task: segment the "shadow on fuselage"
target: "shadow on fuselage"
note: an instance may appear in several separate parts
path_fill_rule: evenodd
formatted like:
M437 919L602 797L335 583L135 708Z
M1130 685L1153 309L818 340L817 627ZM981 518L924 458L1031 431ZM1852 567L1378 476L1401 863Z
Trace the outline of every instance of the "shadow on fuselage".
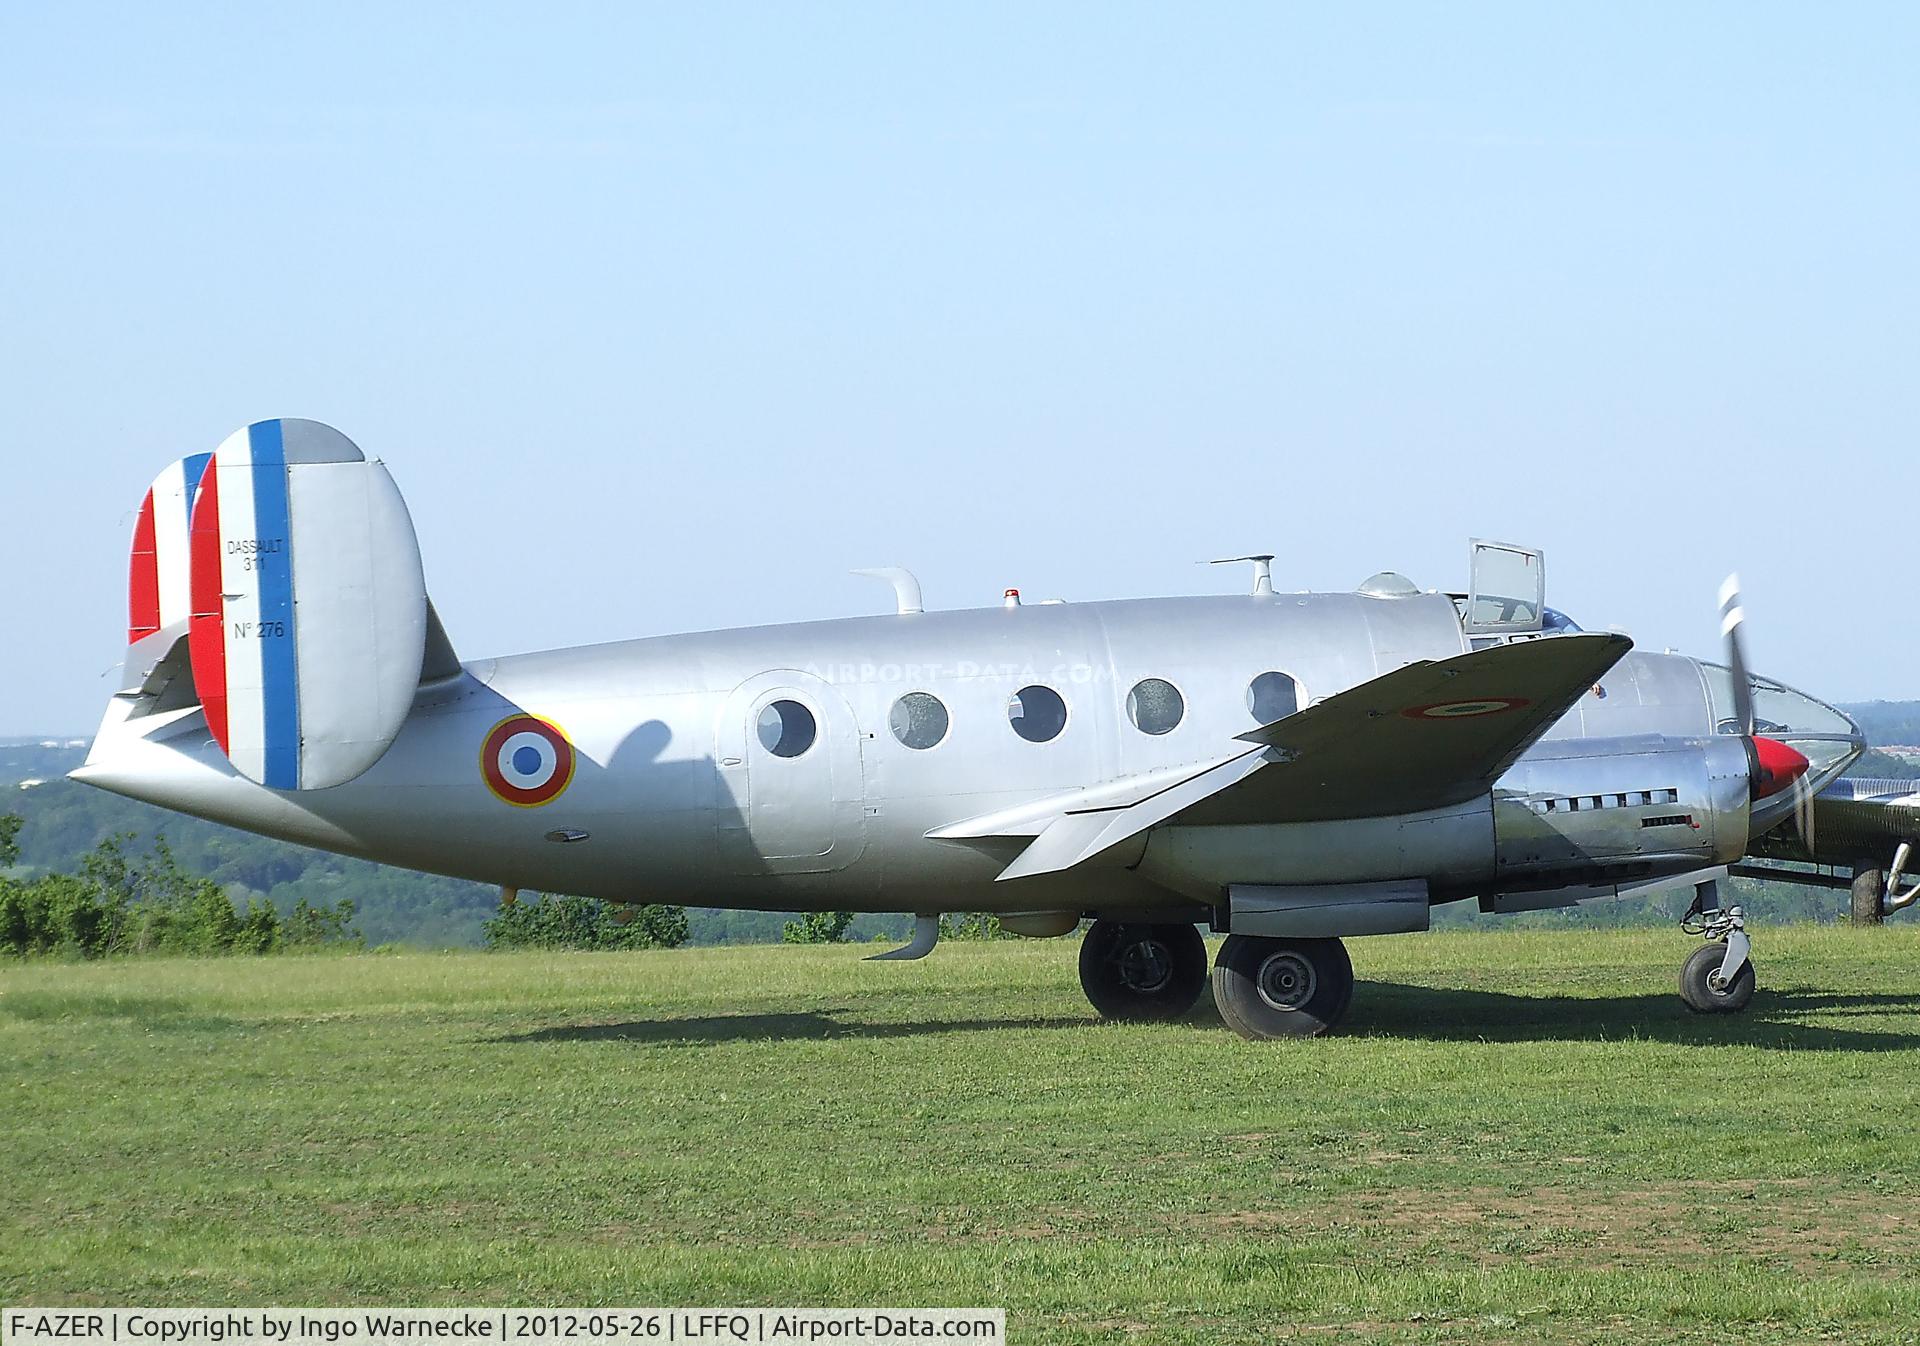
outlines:
M1835 1018L1920 1014L1920 996L1833 993L1807 988L1757 992L1748 1011L1739 1016L1694 1015L1672 994L1583 997L1546 996L1362 981L1356 985L1354 1004L1338 1035L1442 1042L1643 1041L1693 1046L1741 1045L1785 1049L1892 1051L1920 1048L1920 1031L1855 1029L1796 1021L1809 1013ZM1044 1030L1106 1031L1107 1026L1094 1015L869 1022L843 1007L814 1011L564 1024L484 1040L496 1044L586 1042L691 1046L743 1041L801 1041L859 1037L890 1038L978 1032ZM1226 1031L1207 997L1175 1026L1207 1032Z

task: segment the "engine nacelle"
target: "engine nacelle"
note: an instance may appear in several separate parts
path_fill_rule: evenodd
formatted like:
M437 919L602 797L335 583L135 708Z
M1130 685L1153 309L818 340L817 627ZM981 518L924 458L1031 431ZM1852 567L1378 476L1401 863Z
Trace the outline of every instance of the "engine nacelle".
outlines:
M1682 740L1647 735L1609 740L1588 738L1540 744L1505 774L1493 795L1497 886L1539 888L1563 884L1613 882L1734 862L1748 844L1752 762L1745 739L1729 736Z

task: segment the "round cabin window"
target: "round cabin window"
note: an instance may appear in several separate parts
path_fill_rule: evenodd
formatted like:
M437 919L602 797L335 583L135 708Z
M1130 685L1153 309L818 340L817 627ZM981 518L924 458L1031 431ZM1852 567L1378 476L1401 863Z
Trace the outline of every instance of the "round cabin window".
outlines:
M1068 716L1067 704L1056 691L1043 685L1030 685L1013 694L1008 703L1008 714L1012 727L1019 736L1030 742L1045 742L1057 737L1065 727Z
M1284 672L1270 671L1260 674L1252 680L1247 693L1248 707L1257 724L1265 725L1295 713L1299 708L1299 691L1297 681Z
M895 738L907 748L922 750L932 748L943 740L949 729L949 716L946 707L936 696L922 692L913 692L901 696L894 704L889 716L889 727Z
M811 747L816 738L816 722L812 713L801 703L791 700L777 700L764 707L758 717L756 728L760 743L773 756L785 758L799 757Z
M1138 730L1149 735L1167 734L1181 722L1184 712L1184 700L1178 689L1166 680L1150 677L1136 684L1126 698L1127 715Z

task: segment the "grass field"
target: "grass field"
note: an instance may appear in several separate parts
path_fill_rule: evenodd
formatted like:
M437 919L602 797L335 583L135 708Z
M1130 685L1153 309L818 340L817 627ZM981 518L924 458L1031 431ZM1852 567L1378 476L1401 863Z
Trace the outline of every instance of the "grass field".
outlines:
M0 1298L8 1302L1006 1305L1015 1341L1920 1341L1920 1018L1920 931L1760 930L1761 990L1744 1018L1697 1019L1672 992L1689 940L1667 931L1458 933L1353 941L1360 987L1344 1034L1317 1042L1250 1045L1226 1032L1206 1002L1186 1024L1101 1025L1077 990L1074 941L944 946L922 964L861 965L863 949L791 947L584 955L421 955L17 965L0 968Z

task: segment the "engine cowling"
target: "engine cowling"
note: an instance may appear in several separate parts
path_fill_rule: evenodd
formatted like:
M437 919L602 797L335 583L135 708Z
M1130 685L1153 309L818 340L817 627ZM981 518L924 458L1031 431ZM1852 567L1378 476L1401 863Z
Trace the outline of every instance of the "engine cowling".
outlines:
M1603 740L1590 738L1540 745L1506 774L1494 796L1496 872L1503 886L1516 882L1529 886L1619 881L1737 861L1748 845L1750 808L1757 791L1776 792L1791 783L1791 762L1775 753L1762 752L1758 763L1748 739L1732 736L1686 739L1647 736ZM1770 745L1797 756L1784 744Z

